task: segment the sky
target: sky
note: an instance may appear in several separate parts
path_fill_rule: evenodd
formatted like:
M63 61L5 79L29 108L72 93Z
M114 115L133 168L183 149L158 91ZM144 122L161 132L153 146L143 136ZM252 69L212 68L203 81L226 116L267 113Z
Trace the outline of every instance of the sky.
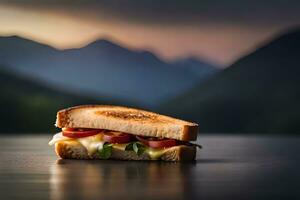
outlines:
M165 61L172 61L188 57L195 57L220 67L228 66L239 58L257 48L262 42L267 41L276 35L300 24L300 0L269 0L264 1L258 0L200 0L196 1L186 0L166 0L162 1L154 0L150 1L136 0L104 0L100 1L88 0L0 0L0 36L17 35L50 45L60 49L82 47L97 39L108 39L125 47L134 49L149 50Z

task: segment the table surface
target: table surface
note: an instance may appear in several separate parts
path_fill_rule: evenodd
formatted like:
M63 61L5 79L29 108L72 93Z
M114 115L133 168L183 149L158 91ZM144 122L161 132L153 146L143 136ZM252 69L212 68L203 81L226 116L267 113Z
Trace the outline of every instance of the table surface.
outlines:
M300 199L300 175L299 171L300 163L300 138L294 137L268 136L261 136L253 135L249 136L237 135L226 136L222 135L200 135L198 143L205 147L197 152L197 161L189 163L176 163L132 161L98 161L62 160L57 158L52 147L46 145L51 135L14 135L10 136L2 135L0 139L0 199L7 199L116 199L222 199Z

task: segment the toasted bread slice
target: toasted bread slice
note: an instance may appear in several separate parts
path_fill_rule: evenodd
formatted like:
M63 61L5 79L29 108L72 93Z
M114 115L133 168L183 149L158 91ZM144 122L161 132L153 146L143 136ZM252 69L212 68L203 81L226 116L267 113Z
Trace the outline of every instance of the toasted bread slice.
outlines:
M78 142L73 140L71 141L63 141L55 143L55 150L58 156L64 159L101 159L97 153L89 155L87 149ZM191 161L195 160L196 152L196 146L191 146L181 145L179 146L171 147L163 153L164 154L157 159L167 161ZM138 156L135 152L131 151L126 151L115 149L113 149L110 159L123 160L152 160L150 156L146 152Z
M56 126L60 128L66 127L73 128L86 128L105 129L123 132L137 135L153 137L171 138L183 141L191 141L196 140L198 131L198 126L197 124L150 112L142 110L118 106L100 105L83 105L62 110L57 113Z

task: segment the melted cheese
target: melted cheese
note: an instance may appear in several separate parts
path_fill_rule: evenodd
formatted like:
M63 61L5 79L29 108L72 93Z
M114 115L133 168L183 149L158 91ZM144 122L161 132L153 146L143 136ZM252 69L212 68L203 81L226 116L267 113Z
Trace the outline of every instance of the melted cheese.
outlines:
M157 160L165 153L167 149L156 149L148 148L146 151L152 160Z
M94 153L98 150L102 148L105 142L103 141L102 136L103 135L99 134L92 136L81 138L79 138L75 139L66 137L62 135L62 132L55 134L52 139L49 143L49 145L52 145L58 142L63 141L68 141L73 140L77 141L87 149L89 155L95 154ZM147 153L152 160L157 160L169 149L159 149L147 148L145 152L146 153ZM122 144L113 144L112 148L116 149L124 151L125 151L126 146L130 143L126 143Z
M126 146L130 143L125 143L123 144L113 144L113 148L120 150L126 151L125 150Z
M62 135L62 132L58 132L60 133L55 134L51 140L51 142L50 140L48 144L50 145L53 145L58 142L63 141L72 140L72 138L69 138Z
M98 134L96 135L82 138L78 138L77 141L87 149L89 155L91 155L95 153L98 149L102 149L105 142L102 139L102 134Z

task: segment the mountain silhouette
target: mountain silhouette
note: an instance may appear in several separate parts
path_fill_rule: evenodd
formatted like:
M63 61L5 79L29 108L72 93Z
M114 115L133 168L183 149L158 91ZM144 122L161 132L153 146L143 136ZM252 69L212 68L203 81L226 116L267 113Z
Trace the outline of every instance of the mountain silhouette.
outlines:
M168 103L162 108L164 112L198 122L203 132L235 132L270 133L300 133L300 87L300 29L294 29L294 30L276 37L274 40L267 42L255 51L240 59L231 66L203 84L196 86L188 92Z
M165 63L149 51L136 51L127 49L107 40L99 40L91 43L84 47L76 49L59 50L46 45L18 37L14 36L11 37L0 37L0 64L7 66L25 76L36 79L53 87L58 87L63 90L79 94L92 95L96 97L111 96L121 100L130 101L146 106L155 106L189 89L196 83L202 82L213 75L218 72L217 68L205 63L195 61L180 61L172 63Z
M40 85L34 81L4 70L0 70L0 104L1 108L0 123L0 133L5 133L12 132L17 133L24 132L28 132L32 133L37 132L41 133L44 132L57 131L54 126L56 113L59 109L82 104L120 104L116 100L105 97L96 100L91 98L86 97L63 92L59 90L54 90L50 88Z

